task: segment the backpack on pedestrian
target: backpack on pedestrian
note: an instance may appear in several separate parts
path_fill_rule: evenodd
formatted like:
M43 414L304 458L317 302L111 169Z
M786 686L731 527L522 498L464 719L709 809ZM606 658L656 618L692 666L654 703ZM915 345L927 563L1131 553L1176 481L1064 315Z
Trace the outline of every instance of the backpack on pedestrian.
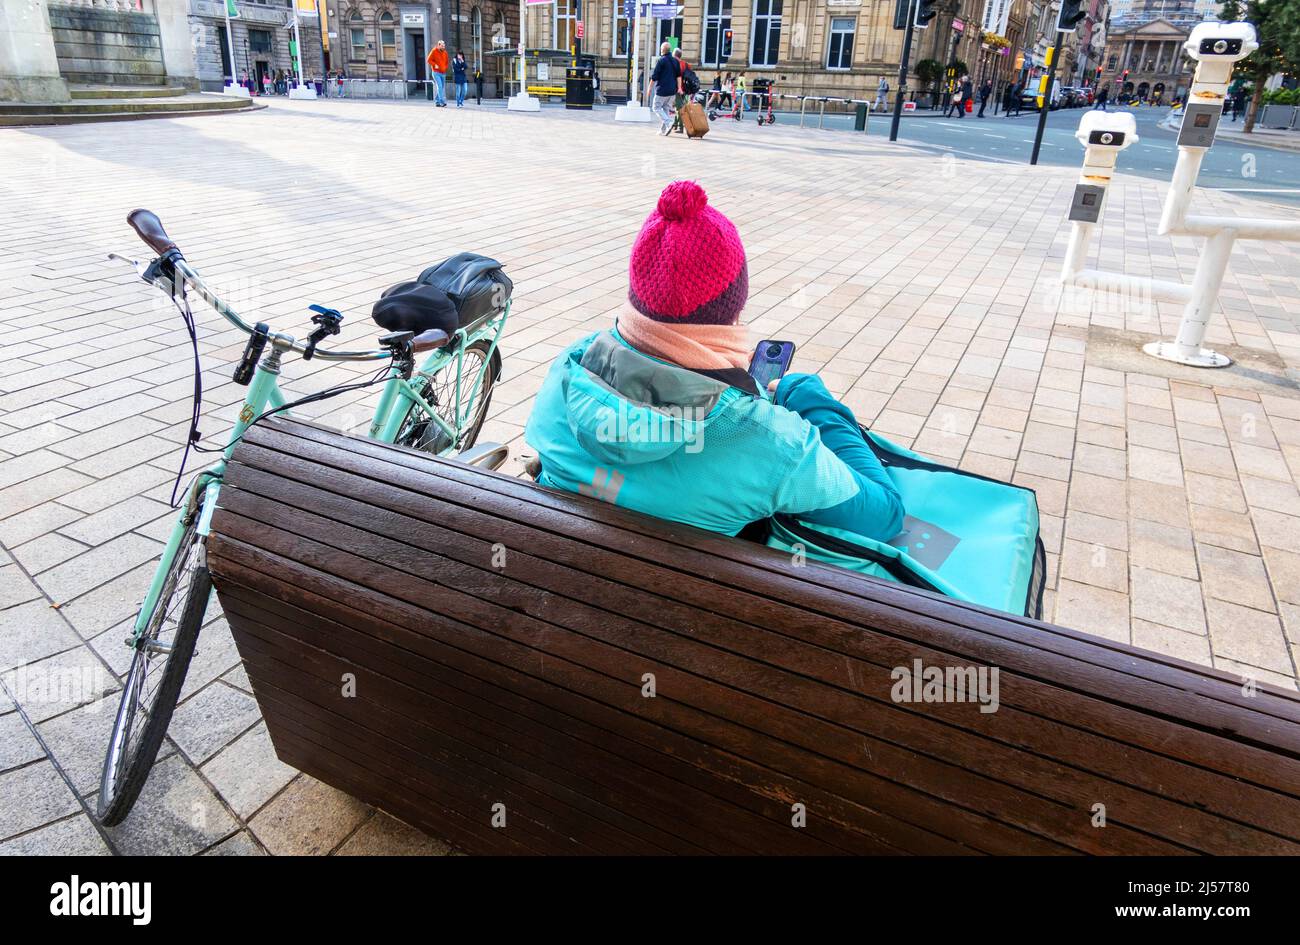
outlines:
M698 77L693 69L686 65L682 77L682 86L684 94L691 96L698 92L701 87Z

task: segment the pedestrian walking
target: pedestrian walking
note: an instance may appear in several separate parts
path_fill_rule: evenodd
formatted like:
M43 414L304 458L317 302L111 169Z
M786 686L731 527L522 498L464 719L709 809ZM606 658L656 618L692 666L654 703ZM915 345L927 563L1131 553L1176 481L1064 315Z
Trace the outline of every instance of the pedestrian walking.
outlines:
M1009 98L1005 114L1006 117L1019 116L1022 109L1022 102L1024 87L1022 82L1018 81L1009 89Z
M1236 121L1245 112L1246 98L1244 88L1239 86L1235 93L1230 96L1232 107L1232 121Z
M468 65L462 50L458 50L452 62L452 73L456 91L456 108L463 108L468 86Z
M474 78L476 90L476 103L482 105L483 89L483 75L481 66L477 66L474 72Z
M978 113L976 117L982 118L988 103L993 94L993 83L991 79L986 79L981 86L979 93L979 102L980 104Z
M963 76L954 90L944 117L950 117L955 108L958 118L964 118L966 100L971 97L971 84L969 76Z
M871 109L874 113L879 105L880 110L887 110L888 106L887 98L890 87L886 77L882 76L876 90L876 97L872 104Z
M1093 110L1099 109L1103 111L1107 111L1107 105L1109 94L1108 87L1104 87L1097 92L1094 102Z
M667 42L663 42L660 47L660 55L650 76L650 88L653 93L650 110L660 118L661 123L659 134L665 136L670 133L674 119L673 103L681 88L680 76L676 59L671 55L671 45Z
M733 74L728 72L722 80L720 86L720 90L715 103L715 107L722 108L730 108L734 100L734 94L735 82Z
M445 88L446 74L449 67L449 58L447 53L445 41L440 40L425 58L436 89L435 107L446 107Z
M674 100L674 106L675 116L671 132L684 133L683 109L700 88L699 78L684 58L681 48L673 49L673 55L679 69L679 91Z

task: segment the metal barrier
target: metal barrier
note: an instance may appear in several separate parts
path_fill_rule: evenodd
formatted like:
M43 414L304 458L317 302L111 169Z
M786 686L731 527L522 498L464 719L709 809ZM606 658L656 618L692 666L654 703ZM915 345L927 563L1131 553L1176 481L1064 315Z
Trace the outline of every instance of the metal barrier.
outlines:
M413 84L423 84L423 80L389 79L350 79L334 80L330 83L330 97L364 99L381 99L404 100L409 97L408 85Z

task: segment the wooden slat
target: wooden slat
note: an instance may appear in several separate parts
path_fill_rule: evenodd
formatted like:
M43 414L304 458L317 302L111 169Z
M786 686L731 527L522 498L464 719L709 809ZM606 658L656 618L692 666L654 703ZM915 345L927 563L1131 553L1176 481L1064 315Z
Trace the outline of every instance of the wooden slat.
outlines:
M293 422L273 421L250 428L227 470L208 550L210 568L278 752L291 762L470 851L535 853L864 852L1300 853L1300 699L1267 688L1251 700L1230 677L1128 647L819 566L795 568L776 552L481 471ZM889 671L915 659L932 666L989 665L1000 669L1000 709L987 715L968 703L896 703ZM518 818L507 831L492 830L484 805L496 797ZM356 701L336 697L342 672L353 672L365 688ZM807 804L809 827L789 826L793 803ZM644 699L640 686L644 672L656 676L657 696ZM1091 826L1095 802L1107 807L1106 829ZM506 568L492 567L494 546L506 547Z

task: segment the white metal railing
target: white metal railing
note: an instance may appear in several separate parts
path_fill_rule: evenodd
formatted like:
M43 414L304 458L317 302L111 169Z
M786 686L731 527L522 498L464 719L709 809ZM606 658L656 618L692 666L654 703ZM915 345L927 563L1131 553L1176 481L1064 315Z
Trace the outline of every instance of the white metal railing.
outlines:
M421 83L423 80L354 78L336 79L329 81L329 97L361 99L380 99L403 100L409 98L409 84L414 83Z

